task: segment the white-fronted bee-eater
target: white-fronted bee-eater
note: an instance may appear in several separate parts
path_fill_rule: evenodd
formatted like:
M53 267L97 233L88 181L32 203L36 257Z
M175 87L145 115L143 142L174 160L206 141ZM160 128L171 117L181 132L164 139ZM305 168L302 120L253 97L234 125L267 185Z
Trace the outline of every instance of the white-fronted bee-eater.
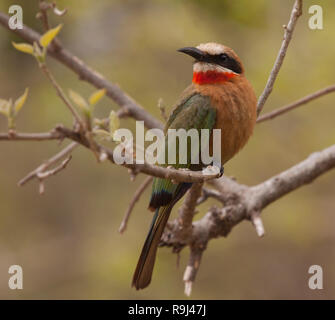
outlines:
M221 129L221 164L223 165L235 155L247 142L253 131L257 114L256 109L257 101L253 88L245 76L244 68L240 59L234 51L228 47L217 43L207 43L192 47L187 47L177 50L194 58L192 83L184 91L175 106L166 124L166 129L183 129L188 130L194 128L198 130L205 129L212 131L216 129ZM158 245L172 209L176 203L186 192L191 187L191 183L183 183L175 184L170 179L155 178L153 182L152 191L149 207L155 213L134 274L132 284L137 289L142 289L148 286L152 276ZM191 170L201 170L201 164L192 164L190 160L185 165L178 162L174 164L166 163L166 166L171 165L176 168L187 168ZM191 150L188 146L186 152L190 154ZM201 144L197 152L201 153Z

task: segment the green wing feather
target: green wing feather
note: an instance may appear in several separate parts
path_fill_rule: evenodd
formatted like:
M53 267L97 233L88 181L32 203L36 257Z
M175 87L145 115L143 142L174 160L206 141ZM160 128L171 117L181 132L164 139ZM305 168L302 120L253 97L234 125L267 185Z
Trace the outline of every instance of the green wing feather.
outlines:
M186 131L193 128L197 130L200 138L200 129L207 129L212 130L214 126L216 118L216 109L211 106L209 97L195 93L184 99L175 108L167 122L165 130L172 129L185 129ZM155 178L152 185L152 194L149 207L152 209L166 205L171 201L177 189L177 184L172 183L170 179ZM183 164L179 163L178 151L175 164L170 164L175 168L186 168L190 169L191 165L191 155L196 151L199 155L201 147L199 143L199 150L191 150L191 146L189 142L187 144L187 163ZM166 161L169 151L168 139L166 135L165 145ZM178 140L176 146L179 149Z
M168 179L155 178L153 182L152 193L149 207L156 210L149 232L141 252L134 274L132 284L137 289L142 289L149 285L151 279L156 256L157 249L163 232L171 211L174 205L185 193L191 184L187 183L174 184ZM199 94L192 94L187 99L183 99L181 103L177 106L171 115L167 123L166 129L178 129L182 128L186 130L193 128L197 129L200 137L200 129L207 129L212 130L214 126L216 118L216 109L211 107L209 97L203 96ZM187 164L180 164L178 160L174 167L179 168L184 167L191 168L190 160ZM188 142L187 149L188 156L192 151ZM166 151L168 150L167 141L166 139ZM200 145L198 150L194 151L200 153Z

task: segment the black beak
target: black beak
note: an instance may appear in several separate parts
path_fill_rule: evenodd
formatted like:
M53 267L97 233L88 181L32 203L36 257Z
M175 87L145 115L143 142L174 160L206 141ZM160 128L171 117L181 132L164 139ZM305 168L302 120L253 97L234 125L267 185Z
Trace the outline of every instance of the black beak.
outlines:
M179 49L176 51L184 53L191 56L192 57L199 61L201 61L205 60L206 54L200 50L195 47L186 47Z

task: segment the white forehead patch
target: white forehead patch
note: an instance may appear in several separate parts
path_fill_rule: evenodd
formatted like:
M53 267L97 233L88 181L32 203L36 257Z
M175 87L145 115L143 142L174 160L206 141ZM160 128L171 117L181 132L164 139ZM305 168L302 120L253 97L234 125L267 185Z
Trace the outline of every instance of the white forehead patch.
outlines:
M225 52L225 48L223 45L216 43L205 43L198 45L196 48L200 50L209 54L214 55L221 54Z
M193 66L193 72L199 73L200 72L214 71L219 72L228 73L232 73L236 74L236 73L229 69L222 67L222 66L204 62L195 62Z

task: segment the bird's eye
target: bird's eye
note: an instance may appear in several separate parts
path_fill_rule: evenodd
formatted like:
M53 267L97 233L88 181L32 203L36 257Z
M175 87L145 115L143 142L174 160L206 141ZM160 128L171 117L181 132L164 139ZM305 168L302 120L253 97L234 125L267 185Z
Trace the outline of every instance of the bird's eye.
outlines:
M228 55L225 53L224 53L220 55L220 59L223 61L226 61L228 59Z

